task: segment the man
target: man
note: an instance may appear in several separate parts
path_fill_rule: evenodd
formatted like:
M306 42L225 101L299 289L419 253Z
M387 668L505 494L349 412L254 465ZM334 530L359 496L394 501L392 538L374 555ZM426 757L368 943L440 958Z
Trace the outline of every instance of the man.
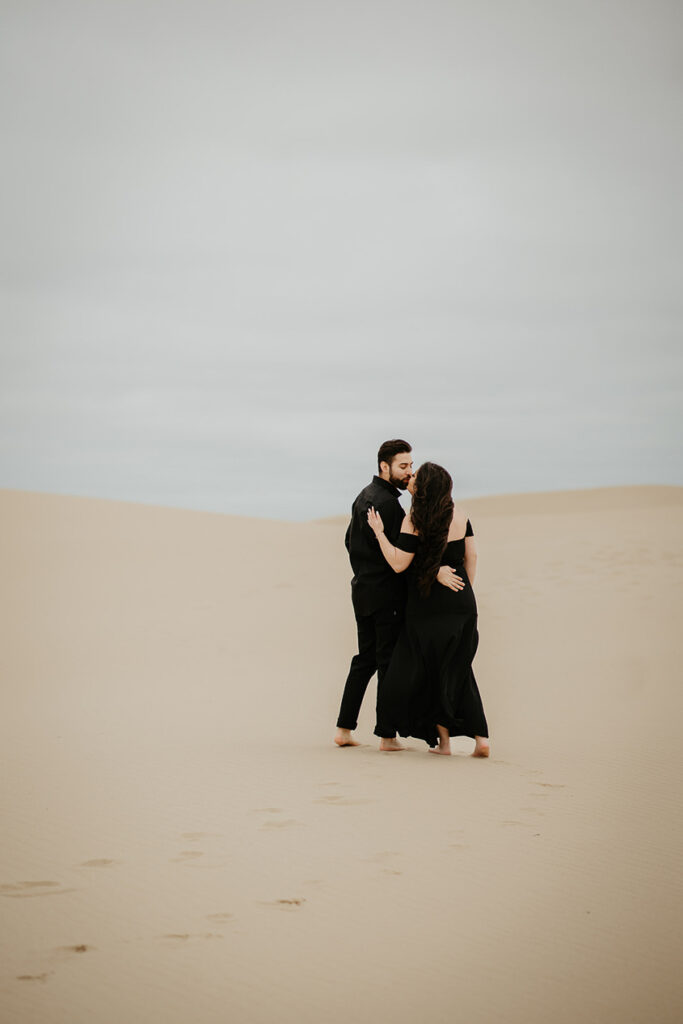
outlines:
M372 506L381 516L386 535L393 544L397 539L405 514L398 500L402 491L406 489L412 475L412 449L409 443L400 439L383 442L378 452L378 473L353 502L352 514L345 541L354 574L352 582L352 599L358 634L358 654L353 657L344 690L337 725L335 743L340 746L360 745L352 736L369 679L377 672L379 691L403 622L405 599L405 582L403 576L394 572L388 564L368 523L368 511ZM383 732L382 750L399 750L404 749L391 734Z

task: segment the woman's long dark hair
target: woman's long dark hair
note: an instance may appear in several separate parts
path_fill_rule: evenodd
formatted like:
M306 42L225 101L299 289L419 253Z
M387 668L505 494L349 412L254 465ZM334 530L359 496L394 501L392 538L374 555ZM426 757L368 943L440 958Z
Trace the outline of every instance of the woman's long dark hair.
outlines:
M411 514L412 524L422 540L414 561L414 567L418 591L422 597L428 596L440 567L453 514L454 504L451 493L452 489L452 478L444 468L431 462L426 462L419 467L415 479L415 489L412 501Z

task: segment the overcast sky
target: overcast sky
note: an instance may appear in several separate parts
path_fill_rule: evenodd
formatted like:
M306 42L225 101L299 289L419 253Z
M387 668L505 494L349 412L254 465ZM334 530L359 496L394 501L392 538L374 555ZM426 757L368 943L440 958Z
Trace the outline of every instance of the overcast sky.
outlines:
M1 0L2 56L0 486L88 495L297 520L342 513L373 472L378 444L395 435L413 441L416 460L442 461L455 477L456 496L634 483L683 483L681 449L683 392L682 9L678 2L514 0L332 3L285 0Z

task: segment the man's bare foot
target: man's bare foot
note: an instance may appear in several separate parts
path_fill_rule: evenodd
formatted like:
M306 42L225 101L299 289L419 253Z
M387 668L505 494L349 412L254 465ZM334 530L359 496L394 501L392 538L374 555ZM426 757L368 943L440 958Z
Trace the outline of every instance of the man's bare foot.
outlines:
M399 743L395 738L381 738L379 748L379 750L388 752L405 750L406 748Z
M430 754L431 753L444 755L451 756L452 752L449 745L447 748L442 748L441 743L434 747L429 749Z
M335 744L341 747L352 746L359 746L360 742L353 738L351 730L338 728L334 740Z
M490 757L490 745L488 739L481 737L475 736L475 748L472 754L473 757L486 758Z

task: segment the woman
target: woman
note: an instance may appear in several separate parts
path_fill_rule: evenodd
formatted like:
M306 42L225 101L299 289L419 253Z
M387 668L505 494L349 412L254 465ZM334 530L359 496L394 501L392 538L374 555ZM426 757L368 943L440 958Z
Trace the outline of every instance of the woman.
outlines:
M454 506L451 494L453 480L445 469L428 461L419 468L408 486L413 496L411 511L405 518L396 547L385 536L381 517L371 508L367 517L387 561L397 573L411 568L404 628L396 646L379 697L378 713L380 749L402 749L389 735L393 730L404 736L414 736L426 740L435 753L450 755L450 736L467 735L475 739L474 757L489 757L488 727L471 665L478 645L477 610L473 587L477 554L470 520ZM447 586L435 582L442 564L457 570Z

